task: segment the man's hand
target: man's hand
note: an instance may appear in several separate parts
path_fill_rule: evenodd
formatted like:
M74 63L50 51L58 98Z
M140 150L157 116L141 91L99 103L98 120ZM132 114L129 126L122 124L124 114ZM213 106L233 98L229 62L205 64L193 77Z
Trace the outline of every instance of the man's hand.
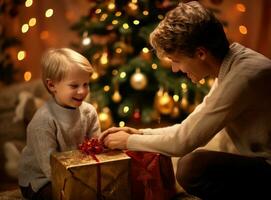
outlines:
M106 130L99 136L99 140L106 146L111 149L126 149L127 147L127 141L130 134L142 134L142 132L136 129L129 127L113 127Z

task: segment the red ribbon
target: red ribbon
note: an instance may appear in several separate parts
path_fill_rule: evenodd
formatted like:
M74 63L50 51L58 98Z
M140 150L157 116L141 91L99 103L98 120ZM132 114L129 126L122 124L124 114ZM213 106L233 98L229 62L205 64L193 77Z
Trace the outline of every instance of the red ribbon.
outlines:
M104 149L102 143L101 144L97 138L91 138L85 137L84 141L80 144L79 145L79 149L83 154L90 155L97 163L97 199L102 199L101 184L101 168L99 160L96 156L96 154L98 154L102 153Z

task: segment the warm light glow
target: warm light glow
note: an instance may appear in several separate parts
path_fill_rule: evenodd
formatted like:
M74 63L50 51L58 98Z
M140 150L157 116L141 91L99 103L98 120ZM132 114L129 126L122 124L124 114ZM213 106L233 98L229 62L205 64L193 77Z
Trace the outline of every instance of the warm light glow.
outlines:
M158 19L161 20L165 17L164 16L160 14L160 15L157 16Z
M24 59L26 55L26 52L21 50L22 51L19 51L17 55L17 59L20 61Z
M143 15L147 16L149 13L147 10L144 10L143 13Z
M103 89L104 89L105 92L108 92L110 90L110 86L109 85L105 85Z
M117 69L113 69L115 70L112 70L112 75L116 76L118 74L118 70Z
M22 33L26 33L29 29L29 25L27 24L23 24L21 28Z
M247 34L247 30L246 26L242 25L240 25L239 28L240 33L243 34Z
M119 48L116 48L115 52L119 54L122 53L122 49L118 47Z
M107 52L104 52L101 57L100 59L100 63L103 65L106 65L108 62L108 56Z
M105 13L101 15L100 20L101 21L105 21L108 16L109 15Z
M133 0L130 2L135 3L139 2L137 1L139 0Z
M120 121L119 123L119 127L124 127L125 126L125 122L124 121Z
M187 92L187 84L186 83L182 83L181 86L183 92Z
M53 9L47 9L45 13L45 15L47 18L51 17L54 13Z
M153 63L152 65L152 69L154 69L154 70L158 68L156 67L158 67L156 63Z
M137 10L138 9L138 5L134 3L131 2L127 5L129 6L131 10Z
M179 99L179 95L173 95L173 100L176 102L178 102Z
M125 78L126 76L126 72L121 72L120 74L120 78Z
M24 80L26 81L30 81L32 76L31 72L30 71L26 71L24 74Z
M112 23L113 25L117 25L119 23L118 20L113 20Z
M30 27L32 27L36 25L36 18L31 18L28 23Z
M129 112L129 107L128 106L124 106L123 111L125 113Z
M95 12L97 14L101 13L102 10L99 8L100 9L96 9Z
M96 71L94 71L91 76L91 79L94 80L98 79L99 75Z
M48 38L49 36L49 32L47 31L42 31L40 34L40 39L44 40Z
M135 20L133 21L134 25L139 25L140 21L139 20Z
M202 79L198 82L203 85L204 83L205 85L205 79Z
M119 17L120 16L123 14L119 11L115 13L115 16Z
M33 0L26 0L25 2L25 6L28 7L29 7L33 4Z
M108 4L108 9L110 10L114 10L115 8L115 4L112 2Z
M143 53L148 53L149 51L150 50L146 47L145 47L142 49Z
M240 3L239 3L237 4L236 5L236 9L240 12L245 12L246 10L246 8L244 4Z
M88 46L91 42L91 39L88 37L86 37L82 39L82 43L84 46Z
M124 23L123 26L124 29L128 29L129 27L130 26L126 23Z

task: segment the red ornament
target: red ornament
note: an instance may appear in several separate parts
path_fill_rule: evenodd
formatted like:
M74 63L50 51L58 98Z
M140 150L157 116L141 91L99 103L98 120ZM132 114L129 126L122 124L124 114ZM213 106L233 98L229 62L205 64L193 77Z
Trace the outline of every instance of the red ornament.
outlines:
M99 154L103 152L104 148L101 142L96 138L90 138L86 137L82 143L78 145L80 146L78 147L81 152L88 155Z

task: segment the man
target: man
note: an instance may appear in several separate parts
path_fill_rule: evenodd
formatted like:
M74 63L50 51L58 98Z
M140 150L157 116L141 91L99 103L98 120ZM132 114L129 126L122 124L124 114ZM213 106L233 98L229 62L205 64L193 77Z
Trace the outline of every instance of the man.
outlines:
M130 127L118 128L114 127L105 131L100 138L106 146L112 149L126 149L140 151L148 151L161 153L166 155L183 157L179 160L176 178L180 184L187 192L203 199L213 200L230 199L271 199L271 192L269 186L271 179L271 94L271 61L262 55L237 43L229 44L224 32L222 25L211 12L195 1L187 3L180 3L175 9L171 10L150 35L150 42L159 57L168 57L172 62L172 68L173 72L183 71L194 83L208 76L216 78L211 90L200 105L181 123L169 127L154 129L144 129L138 130ZM196 149L205 145L224 128L238 150L239 154L234 154Z

